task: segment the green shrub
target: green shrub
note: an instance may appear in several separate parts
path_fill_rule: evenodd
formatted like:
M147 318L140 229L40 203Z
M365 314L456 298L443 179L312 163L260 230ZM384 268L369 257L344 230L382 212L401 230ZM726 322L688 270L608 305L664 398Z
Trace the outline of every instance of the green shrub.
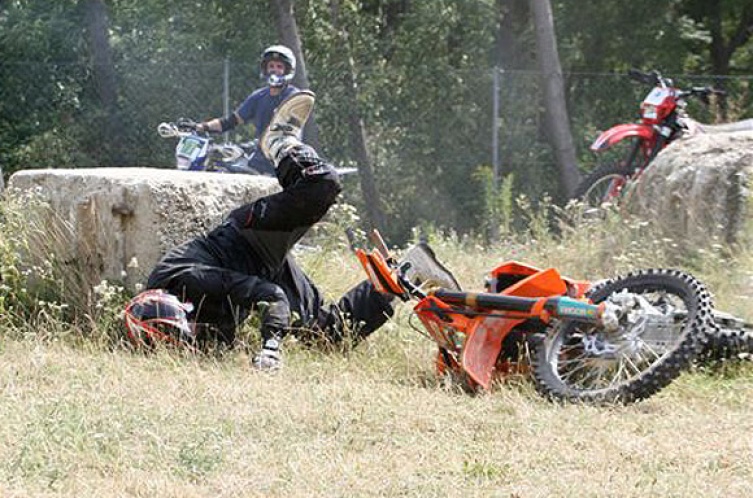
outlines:
M6 333L28 333L29 328L36 329L38 335L49 335L53 329L56 335L69 334L90 339L110 341L120 336L120 314L128 295L126 289L114 282L93 282L73 253L74 241L72 227L32 193L7 197L0 204L0 329ZM52 324L66 324L71 327L57 327Z

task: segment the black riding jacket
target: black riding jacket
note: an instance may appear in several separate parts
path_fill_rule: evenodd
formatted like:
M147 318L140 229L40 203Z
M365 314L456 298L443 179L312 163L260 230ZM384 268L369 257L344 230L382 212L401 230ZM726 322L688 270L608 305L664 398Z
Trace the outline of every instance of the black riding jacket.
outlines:
M323 300L315 288L289 255L290 250L302 237L308 229L323 217L334 203L341 189L339 176L333 167L326 166L315 174L307 176L298 173L289 184L281 178L282 191L262 198L233 210L222 224L205 235L197 237L168 252L150 275L147 288L166 288L181 295L182 280L186 274L202 275L196 265L218 268L260 278L280 286L288 297L291 311L295 311L304 322L316 317L311 316ZM211 294L224 285L207 281L206 293Z

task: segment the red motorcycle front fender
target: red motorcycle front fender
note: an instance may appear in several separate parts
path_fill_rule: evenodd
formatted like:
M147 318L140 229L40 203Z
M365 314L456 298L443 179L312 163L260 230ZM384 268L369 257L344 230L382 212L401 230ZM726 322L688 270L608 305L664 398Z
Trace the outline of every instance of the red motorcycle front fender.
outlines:
M641 140L646 141L655 141L658 132L650 125L635 123L629 124L621 124L613 127L601 133L597 139L593 143L590 148L597 153L608 149L617 143L627 138L632 138L636 137Z

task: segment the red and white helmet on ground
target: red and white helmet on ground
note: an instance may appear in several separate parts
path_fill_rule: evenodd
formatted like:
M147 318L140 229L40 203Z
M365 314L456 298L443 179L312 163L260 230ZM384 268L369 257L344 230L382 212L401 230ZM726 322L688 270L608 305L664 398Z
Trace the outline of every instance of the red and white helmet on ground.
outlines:
M296 68L296 58L292 50L283 45L273 45L266 48L263 52L260 59L260 73L262 79L266 79L269 85L273 87L281 87L290 83L295 76ZM283 75L268 74L268 63L273 60L284 62L286 69Z
M193 305L189 303L183 303L175 296L161 289L151 289L143 292L134 297L127 305L125 311L125 322L129 340L138 347L152 347L159 343L194 346L195 334L188 320L188 315L193 309Z

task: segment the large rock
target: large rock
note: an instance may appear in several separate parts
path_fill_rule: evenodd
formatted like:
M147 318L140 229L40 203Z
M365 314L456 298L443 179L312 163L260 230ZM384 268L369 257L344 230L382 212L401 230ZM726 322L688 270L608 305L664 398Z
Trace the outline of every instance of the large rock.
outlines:
M86 273L88 282L97 282L103 279L121 281L131 288L137 283L143 282L153 266L167 249L218 224L231 209L280 189L276 179L266 177L144 168L96 168L92 169L56 169L19 171L11 176L8 183L8 192L12 198L21 199L32 196L51 208L46 216L56 216L65 225L69 240L65 260L73 258Z
M659 154L640 179L630 203L631 210L656 221L666 235L680 242L702 247L715 242L729 242L748 243L751 231L746 228L751 214L749 206L750 193L748 188L753 170L753 132L733 133L703 134L676 141Z

